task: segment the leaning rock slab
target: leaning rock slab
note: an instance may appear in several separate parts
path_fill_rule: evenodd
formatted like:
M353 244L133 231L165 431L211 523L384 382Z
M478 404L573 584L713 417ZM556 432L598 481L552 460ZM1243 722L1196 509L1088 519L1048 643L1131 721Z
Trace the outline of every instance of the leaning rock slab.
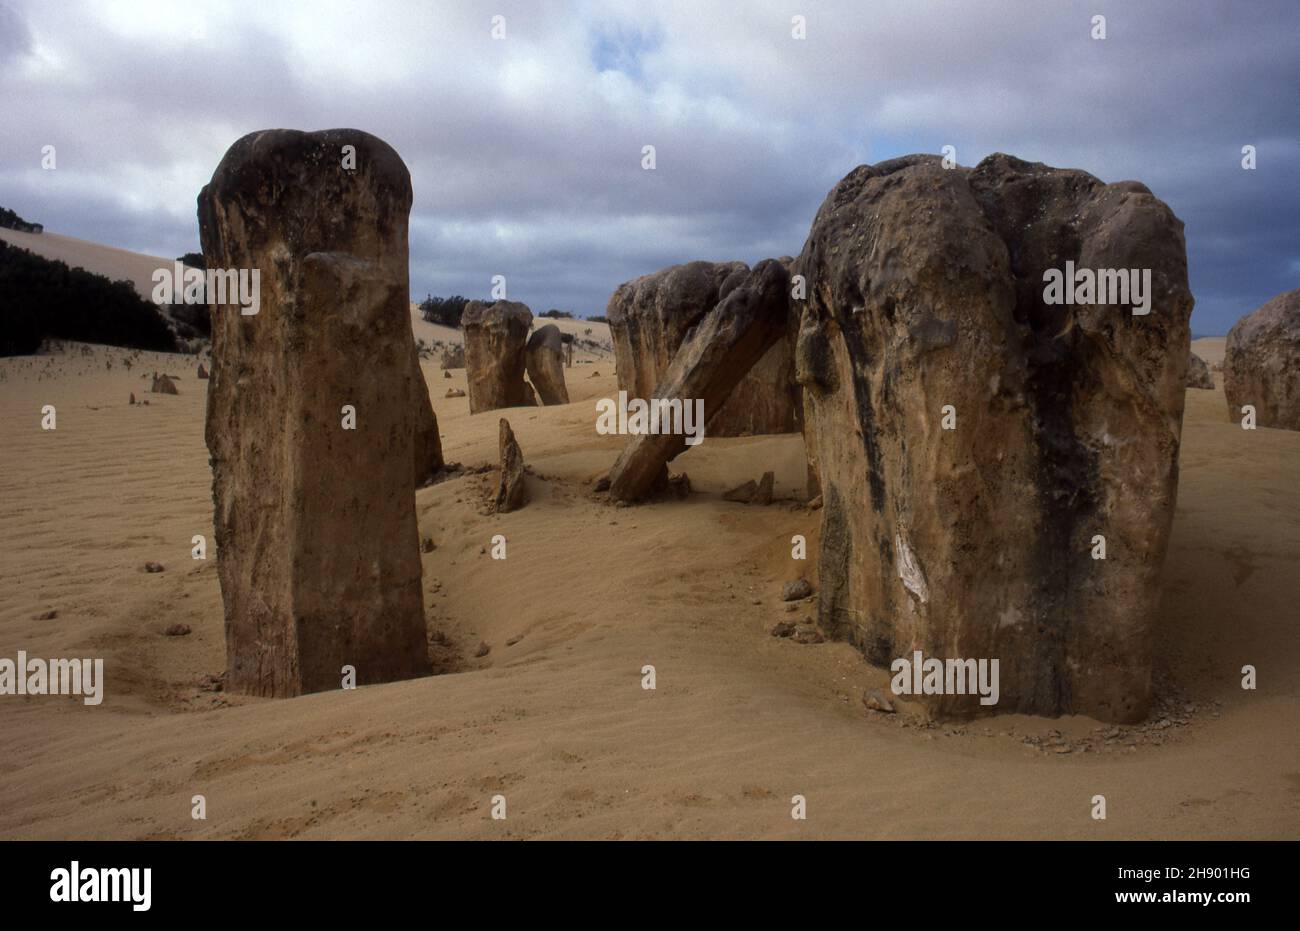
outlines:
M564 346L561 331L553 324L547 324L536 330L529 339L526 346L526 367L528 376L542 404L547 406L570 403L565 383L563 358Z
M673 356L691 328L718 304L725 281L732 277L730 288L748 272L743 262L717 263L696 261L663 269L619 286L608 303L607 314L614 345L616 369L620 390L626 390L630 397L650 398L672 361Z
M631 398L650 399L688 333L750 273L742 262L716 263L697 261L670 267L623 284L612 294L607 309L620 388ZM793 432L796 428L797 387L794 383L792 344L779 339L745 375L734 396L717 410L707 411L709 432L716 436Z
M1231 330L1226 341L1223 373L1230 420L1241 422L1243 405L1255 406L1257 426L1300 431L1300 288L1272 298L1257 310L1239 321Z
M1139 182L1104 183L1087 174L993 155L974 169L944 169L936 157L912 156L856 169L834 187L821 206L796 266L808 279L808 300L801 302L796 359L824 502L819 561L819 624L832 637L850 641L878 666L921 653L942 660L1000 660L1000 698L997 706L981 706L978 694L922 696L934 713L961 716L999 711L1137 721L1148 709L1158 579L1174 510L1191 311L1182 223ZM1069 261L1079 268L1151 271L1150 313L1135 316L1127 304L1045 304L1045 272ZM1105 537L1105 559L1093 559L1098 535Z
M379 139L354 129L308 133L276 129L245 136L231 147L198 198L200 234L208 268L260 269L261 312L243 317L236 305L212 308L213 353L205 434L212 461L218 565L225 612L229 688L274 697L340 688L344 666L352 666L361 685L428 674L414 490L412 367L414 352L409 309L407 223L411 200L410 175L397 153ZM355 147L355 170L342 168L343 146ZM344 429L345 408L354 412L355 429Z
M529 391L524 380L525 366L525 346L532 320L532 313L525 304L500 300L492 304L472 301L466 305L462 318L470 410L471 414L496 409L521 406L535 406L535 400L529 401Z
M778 261L769 259L759 263L701 320L678 349L669 368L649 397L680 402L683 409L701 399L706 413L720 409L747 372L784 335L788 311L789 272ZM610 495L613 500L634 501L644 497L665 480L666 464L687 448L686 437L680 432L635 434L610 471Z

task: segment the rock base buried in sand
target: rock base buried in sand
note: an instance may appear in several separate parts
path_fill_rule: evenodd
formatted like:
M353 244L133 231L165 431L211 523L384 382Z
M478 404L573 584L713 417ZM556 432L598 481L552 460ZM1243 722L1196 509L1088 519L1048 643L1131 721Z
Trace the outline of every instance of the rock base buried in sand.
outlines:
M505 513L519 509L527 503L527 493L525 485L524 460L521 451L508 422L505 418L500 418L499 425L500 474L495 499L495 510L499 513Z
M687 473L669 475L663 495L668 498L683 499L688 498L692 493L691 483Z

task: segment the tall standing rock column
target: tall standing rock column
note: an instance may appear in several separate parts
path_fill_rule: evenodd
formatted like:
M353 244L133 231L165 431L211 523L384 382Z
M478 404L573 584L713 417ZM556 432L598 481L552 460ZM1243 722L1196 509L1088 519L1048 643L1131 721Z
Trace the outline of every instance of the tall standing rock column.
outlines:
M1134 721L1147 713L1157 584L1174 512L1191 306L1181 221L1136 181L1106 185L1092 176L994 155L973 169L944 169L936 157L912 156L856 169L832 190L817 214L797 267L807 280L795 355L824 503L820 555L820 623L831 635L849 640L879 666L914 653L942 660L999 659L1001 696L996 707L981 706L978 695L946 693L923 698L939 713L961 716L990 711L1048 714L1084 713L1108 720ZM1069 262L1080 268L1148 272L1150 313L1134 316L1131 303L1046 304L1044 274Z
M526 366L529 377L543 405L556 405L570 403L565 382L563 361L564 345L561 332L555 324L546 324L535 331L526 344Z
M522 303L499 300L491 305L472 300L466 305L462 318L470 414L502 408L536 405L524 380L526 364L525 347L533 317L530 309Z
M340 687L343 666L354 666L358 683L379 682L428 674L414 491L413 347L409 313L407 225L412 196L408 171L397 153L379 139L353 129L308 133L275 129L245 136L231 147L198 198L200 236L208 268L260 270L260 313L245 317L234 304L212 308L213 360L205 431L212 464L219 575L225 608L229 687L263 696L288 696Z

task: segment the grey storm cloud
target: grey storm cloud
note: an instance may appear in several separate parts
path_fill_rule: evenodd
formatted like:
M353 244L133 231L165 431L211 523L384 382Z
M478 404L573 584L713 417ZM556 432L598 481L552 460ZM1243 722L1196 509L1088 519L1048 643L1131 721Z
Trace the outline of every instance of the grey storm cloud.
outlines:
M1186 223L1197 332L1219 333L1274 294L1300 285L1300 107L1300 31L1294 2L1001 3L687 3L265 3L0 2L0 203L58 232L166 256L198 249L194 199L229 145L243 133L270 127L366 129L393 144L411 169L415 193L411 225L412 293L486 295L493 275L506 274L511 296L535 307L599 314L618 283L672 263L698 258L746 260L797 253L826 190L857 164L953 145L965 165L998 150L1115 180L1144 180ZM47 143L57 147L58 169L41 171L40 150ZM1105 41L1091 38L1091 19L1098 12L1107 17ZM1257 146L1258 169L1241 170L1241 148ZM802 9L808 38L791 38L791 16ZM656 171L641 170L642 146L656 146ZM506 38L492 39L491 19L505 16Z

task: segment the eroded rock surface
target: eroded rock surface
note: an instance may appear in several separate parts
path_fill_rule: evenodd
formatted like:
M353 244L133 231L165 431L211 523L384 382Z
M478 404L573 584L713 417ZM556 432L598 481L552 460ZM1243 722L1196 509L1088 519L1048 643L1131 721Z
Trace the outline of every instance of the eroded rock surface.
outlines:
M1300 288L1276 296L1237 323L1229 333L1225 346L1224 385L1231 420L1241 422L1243 405L1252 405L1256 410L1256 426L1300 431Z
M621 285L610 298L607 311L615 352L616 369L620 390L627 391L629 398L651 399L688 332L750 274L742 262L718 263L696 261L663 269ZM796 431L797 387L794 383L792 343L779 339L745 375L733 397L718 409L706 411L709 432L716 436L780 433Z
M527 501L523 454L505 417L499 420L499 474L497 490L495 496L495 511L502 513L513 511L523 506Z
M528 340L526 347L526 366L528 377L543 405L568 404L569 400L564 375L564 345L561 332L555 324L546 324L536 330Z
M880 667L920 650L931 659L1000 659L1000 697L997 706L980 706L978 694L925 696L935 713L961 715L999 711L1053 715L1079 713L1121 722L1142 718L1148 706L1158 577L1174 512L1191 306L1182 223L1139 182L1103 183L1090 175L994 155L973 169L944 170L938 157L911 156L853 170L825 198L794 271L807 277L808 298L798 306L797 376L804 389L806 431L824 502L819 561L819 623L830 636L848 640ZM1135 316L1128 305L1045 304L1044 272L1070 260L1079 268L1151 270L1150 313ZM1105 559L1093 559L1096 537L1105 536Z
M155 393L175 395L179 393L176 385L173 379L165 374L155 374L151 384L151 393Z
M1213 390L1215 385L1212 373L1207 363L1194 353L1190 353L1189 358L1187 380L1187 387L1192 388Z
M788 311L789 272L779 261L770 259L761 262L726 290L726 296L698 322L685 341L679 346L666 373L648 397L681 401L683 406L702 399L705 413L720 409L749 370L785 334ZM633 435L610 472L610 495L613 500L635 501L644 497L666 480L666 464L687 448L686 438L680 431Z
M243 317L236 305L212 307L212 363L205 431L212 462L218 567L225 612L229 689L267 696L286 696L341 687L344 665L354 668L358 685L428 674L415 503L412 361L415 357L409 307L407 225L412 193L407 168L387 143L354 129L308 133L273 130L246 135L231 147L198 198L200 236L208 268L260 269L260 313ZM343 146L354 146L356 169L342 168Z
M466 368L464 345L455 345L442 351L441 358L441 368L445 371L452 369Z
M412 404L414 464L414 479L417 487L424 485L445 466L438 423L420 363L420 358L412 343L411 379L409 390Z
M466 305L462 319L470 410L472 414L496 409L521 406L535 406L536 402L524 380L526 363L525 348L533 315L525 304L503 300L488 304L473 300Z

